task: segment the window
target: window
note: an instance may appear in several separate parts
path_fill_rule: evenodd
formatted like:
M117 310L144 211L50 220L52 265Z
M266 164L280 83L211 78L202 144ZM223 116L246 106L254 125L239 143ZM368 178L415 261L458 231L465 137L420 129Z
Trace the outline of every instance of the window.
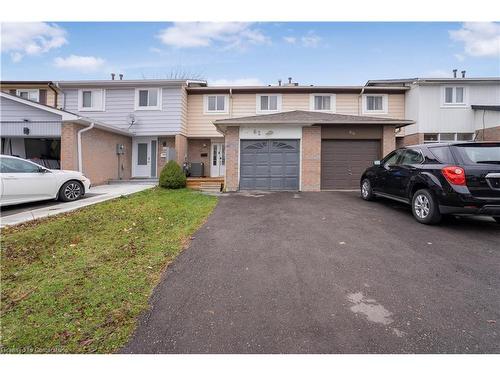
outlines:
M205 112L210 113L227 113L227 98L229 98L225 95L207 95L205 98L206 103L205 104Z
M161 88L142 88L140 89L136 89L136 110L161 110Z
M474 133L425 133L424 136L424 143L434 143L445 142L466 141L472 141L474 137Z
M104 111L104 90L100 89L83 89L79 91L79 111Z
M310 105L310 109L316 111L335 111L335 95L315 94L311 94Z
M16 94L22 98L30 100L30 101L39 102L39 90L37 89L19 89L21 90L17 90Z
M363 95L363 113L375 113L386 114L388 110L388 96L385 94L381 94L377 95Z
M463 87L444 87L443 92L443 105L446 106L465 106L465 88Z
M420 151L412 149L406 149L403 154L401 161L399 164L406 165L421 164L424 160L424 159Z
M33 163L22 160L16 159L4 158L0 158L0 173L38 173L42 167Z
M443 147L430 147L429 149L439 162L445 164L454 164L455 162L452 154L451 153L450 149L447 145Z
M281 95L276 94L278 95L257 95L257 112L277 112L281 110Z
M393 165L396 165L398 159L401 154L401 150L398 150L394 151L385 158L382 163L384 167L388 168L389 167Z

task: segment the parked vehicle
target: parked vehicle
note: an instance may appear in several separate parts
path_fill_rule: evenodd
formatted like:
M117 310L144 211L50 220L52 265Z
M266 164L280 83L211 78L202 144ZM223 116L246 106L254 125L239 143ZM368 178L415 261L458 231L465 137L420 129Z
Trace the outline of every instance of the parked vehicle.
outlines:
M381 161L377 161L363 173L360 183L362 199L371 200L377 197L383 197L410 204L415 219L421 223L428 224L438 223L444 215L484 215L491 216L500 223L500 142L478 142L460 143L441 143L417 145L398 149L390 153Z
M54 170L49 169L30 161L21 158L4 155L0 155L0 205L3 206L52 199L58 199L65 202L74 201L83 197L85 193L90 187L90 180L81 173L76 171Z

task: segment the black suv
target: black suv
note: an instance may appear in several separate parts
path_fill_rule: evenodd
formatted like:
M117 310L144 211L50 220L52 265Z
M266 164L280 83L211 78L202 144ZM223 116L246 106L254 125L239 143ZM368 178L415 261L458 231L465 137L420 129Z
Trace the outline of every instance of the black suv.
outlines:
M414 216L419 223L430 224L438 223L444 214L463 215L484 215L491 216L500 223L500 142L470 142L468 143L441 143L417 145L398 149L390 153L381 161L377 161L363 173L360 183L362 199L368 200L379 196L410 204Z

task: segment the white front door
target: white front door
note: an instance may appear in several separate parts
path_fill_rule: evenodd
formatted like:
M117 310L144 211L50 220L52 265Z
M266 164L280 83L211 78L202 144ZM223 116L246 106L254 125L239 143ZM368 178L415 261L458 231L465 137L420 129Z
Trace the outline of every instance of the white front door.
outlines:
M133 165L132 173L133 177L138 177L153 178L157 176L157 137L135 137L133 141L132 160L133 158L132 167Z
M210 177L221 177L225 175L225 143L211 143L211 168Z

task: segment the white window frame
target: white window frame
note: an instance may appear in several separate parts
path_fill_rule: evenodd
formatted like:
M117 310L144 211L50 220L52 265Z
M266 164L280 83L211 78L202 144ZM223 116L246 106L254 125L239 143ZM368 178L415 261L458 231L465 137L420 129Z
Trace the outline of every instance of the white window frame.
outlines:
M101 112L105 110L105 102L106 90L104 89L93 89L95 88L89 89L84 88L78 90L78 111L83 112ZM92 107L83 107L83 93L84 91L88 91L92 92L92 99L94 94L94 92L100 92L101 94L101 103L93 103L93 99L92 100ZM99 104L101 105L96 105Z
M163 91L161 87L142 87L138 88L135 88L135 111L157 111L162 109L162 91ZM157 90L157 105L155 106L139 106L139 93L140 91L144 91L146 90ZM148 95L148 102L149 100L149 93Z
M213 114L228 114L229 112L229 95L223 94L206 94L203 99L204 105L203 103L204 109L204 114L210 115ZM224 110L209 110L208 107L208 98L212 96L219 97L224 97ZM217 98L216 101L217 103Z
M313 94L310 94L310 111L320 112L335 113L336 111L336 94L315 93L311 93ZM315 109L315 97L317 96L329 96L330 98L330 109L328 110L319 110Z
M474 140L474 132L444 132L438 133L432 132L428 132L428 133L424 133L424 138L426 134L437 134L437 140L433 141L425 141L425 138L424 140L424 144L437 143L443 143L462 142L469 142ZM472 139L463 141L464 140L458 140L458 134L470 134ZM452 140L441 140L441 135L443 134L454 134L454 136Z
M365 114L388 114L388 94L363 94L362 99L362 113ZM367 107L367 98L370 96L378 96L382 97L382 110L368 110Z
M468 97L468 91L466 86L462 85L445 85L441 87L441 107L448 108L462 108L467 107ZM458 88L462 88L463 90L463 102L459 103L456 102L456 89ZM452 96L453 102L451 103L447 103L446 100L446 89L448 88L452 88Z
M20 97L22 92L27 92L28 94L28 100L32 101L37 102L39 103L40 97L40 93L39 89L17 89L16 91L16 95ZM30 93L32 93L30 94L36 93L36 100L33 100L29 99Z
M263 114L270 113L274 113L281 112L282 108L282 94L278 94L271 93L267 94L256 94L256 113ZM262 110L261 107L261 97L263 96L276 96L277 98L277 109L275 110Z

